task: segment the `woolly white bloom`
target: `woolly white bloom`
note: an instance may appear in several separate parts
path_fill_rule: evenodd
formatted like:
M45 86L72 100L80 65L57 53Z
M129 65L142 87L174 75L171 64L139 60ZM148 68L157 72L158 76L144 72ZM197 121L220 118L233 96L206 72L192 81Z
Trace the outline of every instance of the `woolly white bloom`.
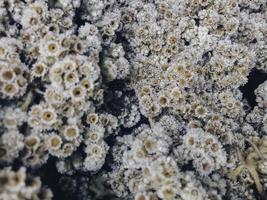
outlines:
M24 121L25 123L26 117L26 113L23 112L20 108L14 109L10 107L6 109L5 108L3 115L0 116L1 119L4 126L9 129L16 129L20 126L21 126Z
M76 126L66 126L64 129L63 134L66 140L70 141L75 140L78 136L79 138L79 128Z
M21 25L22 23L23 28L37 28L39 25L40 21L40 17L36 11L36 10L29 8L28 8L24 10L23 13L21 20Z
M84 139L86 139L85 143L87 144L92 143L97 143L101 141L103 139L105 130L102 126L96 125L92 125L94 126L91 126L89 130L88 130L86 134L86 138Z
M33 77L42 77L46 74L47 70L47 67L44 63L40 62L41 63L36 63L34 64L32 69L31 72L31 73Z
M50 108L46 108L48 109L43 109L41 115L41 122L46 125L53 125L57 120L57 115L54 109Z
M52 150L57 150L61 147L62 143L62 141L61 136L60 138L57 134L53 133L51 134L47 137L47 142L49 150L54 151Z
M195 167L201 174L206 175L210 174L212 171L218 169L226 164L226 155L219 141L214 136L204 132L203 130L199 128L194 128L196 129L189 129L188 128L187 133L183 138L183 146L178 147L183 149L184 153L188 154L189 157L185 158L185 160L187 160L192 159Z
M98 158L105 157L107 146L105 143L106 142L101 141L103 142L97 143L91 143L86 147L85 152L90 156L93 158Z
M84 166L85 170L90 171L96 171L100 169L103 165L105 161L106 160L102 158L98 158L91 156L87 156L84 161Z
M7 132L1 135L0 142L1 146L0 148L1 153L0 158L0 162L5 162L9 163L14 161L13 160L19 156L19 152L23 149L24 145L23 140L24 139L23 135L16 130L10 130L12 131L7 131Z
M96 26L92 24L86 23L86 24L80 27L79 30L79 36L82 37L86 37L96 35L98 34L98 30Z

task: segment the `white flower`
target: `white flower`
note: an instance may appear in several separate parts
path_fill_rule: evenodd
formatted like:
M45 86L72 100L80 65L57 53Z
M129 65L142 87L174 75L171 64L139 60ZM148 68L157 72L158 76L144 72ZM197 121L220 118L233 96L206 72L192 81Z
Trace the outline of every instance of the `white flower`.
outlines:
M97 143L103 139L105 130L102 126L97 125L93 125L93 127L92 125L86 134L86 139L87 139L89 140L84 142L86 143Z

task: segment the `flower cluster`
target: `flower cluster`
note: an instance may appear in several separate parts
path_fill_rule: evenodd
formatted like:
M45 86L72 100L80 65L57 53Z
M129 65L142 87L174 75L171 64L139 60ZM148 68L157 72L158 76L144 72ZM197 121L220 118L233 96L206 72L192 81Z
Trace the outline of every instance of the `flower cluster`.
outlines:
M34 177L28 174L26 174L26 169L22 167L18 171L14 171L10 168L5 168L1 170L0 171L0 198L3 199L29 199L44 200L48 200L52 199L53 195L50 189L43 187L41 181L39 177Z
M223 149L222 145L220 143L217 138L210 134L205 132L199 128L193 129L188 129L187 133L183 137L183 143L177 148L176 152L177 156L183 155L182 159L186 159L186 163L191 160L197 172L198 172L202 175L209 175L212 171L217 170L221 168L226 166L226 154Z
M29 70L21 60L20 58L20 54L22 50L22 46L21 42L16 40L16 39L4 37L0 39L0 88L1 95L3 98L10 99L22 96L25 92L28 84L27 78L29 75Z
M175 154L171 153L172 140L166 134L160 126L156 125L153 129L145 126L136 130L133 135L128 135L118 139L119 145L113 150L114 158L118 163L118 166L109 175L112 188L116 191L119 196L123 197L133 195L135 200L150 199L162 199L166 200L171 199L212 199L216 194L217 196L216 190L207 191L193 173L180 171L175 160ZM213 168L216 161L217 167L225 162L224 152L216 152L221 150L218 143L215 140L211 142L213 138L212 136L205 138L205 135L203 140L209 140L211 144L207 144L207 148L218 145L215 151L210 150L210 154L214 153L208 157L200 157L193 160L199 165L198 169L202 175ZM189 131L188 136L192 131L196 137L194 142L201 145L204 141L197 141L201 136L203 137L201 130L196 129L196 130ZM188 149L194 149L191 145ZM199 169L202 165L205 169ZM203 147L203 155L205 153ZM197 146L194 150L197 151Z
M29 185L24 166L38 173L43 169L51 166L56 168L54 173L74 177L70 182L70 191L82 191L75 199L101 198L100 192L90 184L101 177L110 185L101 187L111 187L119 198L130 200L174 200L201 199L214 200L227 198L247 200L256 199L260 195L265 198L264 193L267 187L267 178L261 175L266 173L267 95L267 83L266 79L267 67L267 3L262 0L89 0L0 0L0 169L0 199L52 199L51 194L43 192L39 178L33 178L33 188ZM264 75L264 79L251 84L251 77L255 71ZM69 187L62 180L63 190ZM22 166L18 172L10 170ZM76 174L86 174L83 178ZM86 184L79 186L79 181ZM103 195L108 195L110 188Z

